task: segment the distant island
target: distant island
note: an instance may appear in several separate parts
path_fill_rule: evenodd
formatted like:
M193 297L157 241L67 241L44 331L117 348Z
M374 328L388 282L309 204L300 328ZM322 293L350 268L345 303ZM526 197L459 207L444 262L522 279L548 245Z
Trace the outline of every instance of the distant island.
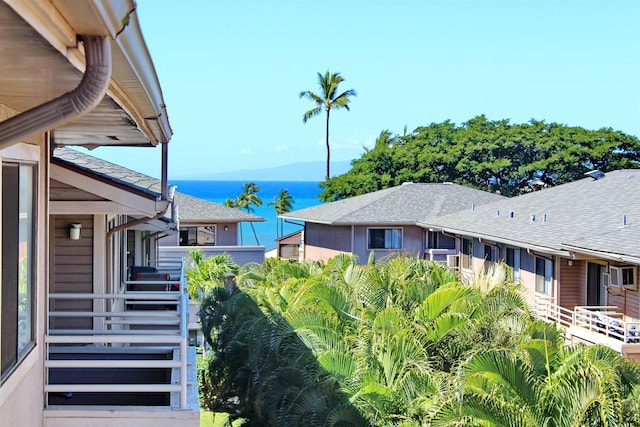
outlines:
M314 162L304 162L285 165L271 168L257 169L251 169L223 172L200 174L172 176L173 180L222 180L255 181L310 181L319 182L324 181L325 167L325 162L321 161ZM345 173L351 168L351 161L337 161L331 163L332 176L336 176Z

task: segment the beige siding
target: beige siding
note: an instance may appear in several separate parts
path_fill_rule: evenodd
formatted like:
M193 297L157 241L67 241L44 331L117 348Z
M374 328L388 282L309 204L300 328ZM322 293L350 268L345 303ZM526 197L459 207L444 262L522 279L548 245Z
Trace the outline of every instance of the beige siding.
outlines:
M639 302L639 294L637 290L629 289L622 289L611 287L609 287L607 294L607 305L614 305L618 307L622 313L631 318L636 319L640 319L640 315L639 311L640 307Z
M50 234L53 238L51 274L52 279L50 284L52 293L93 293L93 217L88 215L60 216L52 217L50 225L52 229ZM88 318L54 318L50 321L52 328L61 329L92 329L92 320ZM85 301L51 301L51 311L92 311L92 303L89 299ZM69 228L72 223L78 223L82 224L80 240L70 240L69 235Z
M558 281L558 304L568 309L573 310L575 306L585 305L586 301L587 265L587 261L574 261L572 266L568 265L567 259L556 257L556 260L559 264L559 269L560 273Z

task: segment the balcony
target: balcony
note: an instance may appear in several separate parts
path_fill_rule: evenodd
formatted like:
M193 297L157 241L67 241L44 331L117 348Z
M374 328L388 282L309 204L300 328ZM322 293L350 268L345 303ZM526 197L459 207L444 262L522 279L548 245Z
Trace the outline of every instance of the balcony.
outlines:
M581 342L589 344L601 344L611 348L632 359L640 362L640 320L631 318L623 314L618 306L577 306L570 310L555 304L553 298L537 296L534 301L533 312L540 319L558 324L567 330L567 338L574 342Z
M93 294L69 293L49 294L49 328L44 340L46 347L45 372L45 426L106 425L118 417L117 425L154 425L154 427L174 425L198 425L199 414L195 365L195 349L187 345L188 315L189 305L181 260L161 262L123 283L118 293Z
M161 257L179 258L184 259L188 256L188 252L192 250L200 250L206 258L217 255L226 254L231 256L235 264L242 266L251 262L260 263L264 262L265 256L265 246L159 246L159 252Z

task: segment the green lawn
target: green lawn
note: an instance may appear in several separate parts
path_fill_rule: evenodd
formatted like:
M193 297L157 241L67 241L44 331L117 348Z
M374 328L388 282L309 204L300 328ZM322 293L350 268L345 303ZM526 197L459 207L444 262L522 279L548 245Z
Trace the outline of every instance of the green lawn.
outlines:
M238 427L242 425L242 421L238 420L232 424L229 423L229 419L228 414L222 413L215 413L203 410L201 410L200 415L200 427Z

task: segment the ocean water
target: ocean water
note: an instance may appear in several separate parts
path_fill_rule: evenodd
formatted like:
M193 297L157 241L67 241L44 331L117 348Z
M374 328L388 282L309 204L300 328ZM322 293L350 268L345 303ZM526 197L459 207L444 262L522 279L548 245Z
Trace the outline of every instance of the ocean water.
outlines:
M288 190L293 198L293 211L317 205L321 203L317 195L322 191L318 186L319 182L295 181L253 181L262 190L257 194L263 201L262 206L255 208L254 214L265 218L267 221L253 223L260 245L264 245L267 250L274 249L277 236L276 225L280 230L280 224L273 206L268 205L283 188ZM177 186L177 191L196 197L224 205L226 199L235 199L242 191L242 186L249 181L220 181L170 180L171 184ZM256 245L255 239L249 223L242 223L244 245ZM299 230L303 227L284 222L284 236Z

